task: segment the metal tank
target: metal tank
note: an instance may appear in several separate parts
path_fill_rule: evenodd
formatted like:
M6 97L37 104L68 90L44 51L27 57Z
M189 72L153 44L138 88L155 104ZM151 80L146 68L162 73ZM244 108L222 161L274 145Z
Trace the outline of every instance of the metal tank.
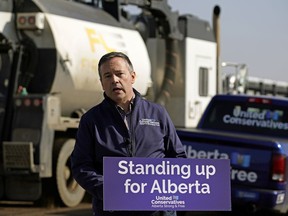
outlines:
M151 68L147 49L143 40L138 32L134 30L132 24L123 21L122 24L109 14L98 8L70 1L56 0L35 0L31 1L15 1L13 5L11 1L1 2L1 13L0 30L4 37L24 45L24 56L22 63L21 71L16 81L16 88L25 87L28 93L52 93L59 94L61 98L61 103L62 115L69 115L79 109L88 109L102 100L103 96L102 86L99 79L97 67L100 57L104 54L111 51L120 51L125 53L130 57L137 75L137 79L134 86L141 94L145 95L148 87L151 85ZM4 26L6 19L11 20ZM18 14L12 14L13 9ZM35 21L29 25L30 20Z

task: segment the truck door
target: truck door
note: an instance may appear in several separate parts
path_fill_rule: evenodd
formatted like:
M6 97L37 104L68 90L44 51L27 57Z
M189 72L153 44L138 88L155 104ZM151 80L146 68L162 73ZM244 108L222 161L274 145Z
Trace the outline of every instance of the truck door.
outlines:
M197 125L199 118L202 114L207 105L210 100L212 94L214 93L215 89L215 83L213 71L212 72L213 66L213 61L210 57L204 56L195 56L195 64L196 72L194 76L195 76L195 80L197 80L194 85L187 85L188 92L189 92L193 93L188 96L187 98L188 104L187 103L188 109L188 117L187 122L190 122L191 125ZM193 97L189 97L193 95L195 96Z

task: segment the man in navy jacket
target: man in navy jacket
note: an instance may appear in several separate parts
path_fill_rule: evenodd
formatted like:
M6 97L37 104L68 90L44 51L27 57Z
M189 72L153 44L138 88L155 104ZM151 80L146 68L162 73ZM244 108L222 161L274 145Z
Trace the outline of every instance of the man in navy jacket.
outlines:
M176 215L176 212L135 212L131 211L127 212L111 212L103 211L103 157L108 156L131 157L171 158L180 157L187 157L183 146L176 133L175 128L166 110L161 105L147 101L133 88L136 76L130 59L124 54L120 52L114 52L104 55L100 60L98 66L99 75L104 93L104 100L99 104L89 110L82 116L77 133L76 142L71 158L73 175L77 182L88 192L93 195L93 211L95 216L126 215L145 216Z

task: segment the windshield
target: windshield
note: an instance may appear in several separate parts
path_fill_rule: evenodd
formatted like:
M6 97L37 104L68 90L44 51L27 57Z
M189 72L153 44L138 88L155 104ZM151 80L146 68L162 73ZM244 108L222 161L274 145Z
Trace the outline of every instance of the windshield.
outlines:
M288 138L288 107L280 104L274 105L272 100L264 100L260 99L255 101L255 99L251 101L250 100L237 102L235 101L214 101L214 107L211 107L211 111L208 115L203 123L202 128L238 132L242 132L252 134L256 134L279 137L279 136Z

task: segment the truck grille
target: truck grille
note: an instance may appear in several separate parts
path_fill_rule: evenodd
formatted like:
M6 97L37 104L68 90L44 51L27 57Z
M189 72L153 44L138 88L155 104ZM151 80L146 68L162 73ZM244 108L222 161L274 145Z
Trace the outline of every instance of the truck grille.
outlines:
M30 142L3 142L3 151L4 167L6 170L17 169L27 169L32 170L33 164L33 144Z

